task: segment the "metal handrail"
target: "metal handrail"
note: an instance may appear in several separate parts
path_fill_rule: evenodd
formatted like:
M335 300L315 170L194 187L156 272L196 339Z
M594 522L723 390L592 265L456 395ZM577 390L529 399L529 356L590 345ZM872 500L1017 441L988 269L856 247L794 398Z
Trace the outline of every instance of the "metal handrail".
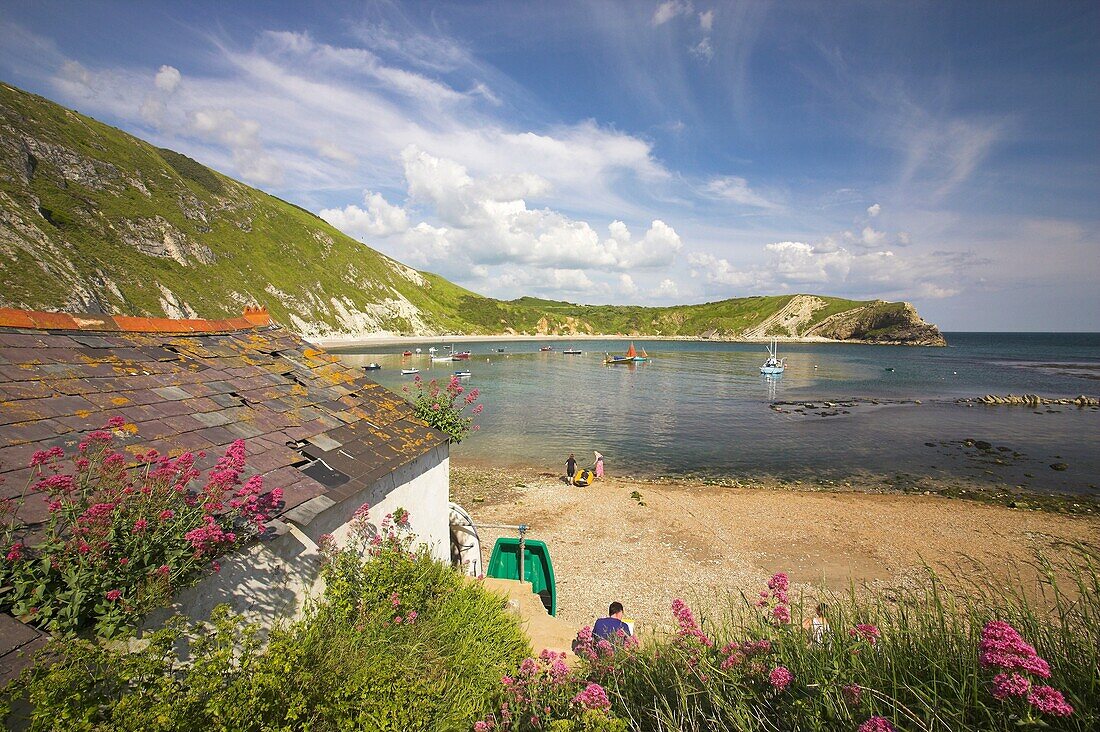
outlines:
M519 557L518 555L520 582L526 582L524 561L525 545L525 534L531 527L527 524L514 525L496 524L480 524L480 528L502 529L506 529L519 532Z

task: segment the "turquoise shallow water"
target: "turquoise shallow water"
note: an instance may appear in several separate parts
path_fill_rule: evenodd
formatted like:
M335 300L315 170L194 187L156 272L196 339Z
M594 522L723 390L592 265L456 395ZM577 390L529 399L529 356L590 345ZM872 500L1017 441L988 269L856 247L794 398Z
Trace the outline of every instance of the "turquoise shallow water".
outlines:
M456 458L501 465L533 465L556 471L572 451L585 463L596 449L605 454L609 472L636 475L732 477L770 474L788 478L843 478L861 473L952 476L1046 490L1100 494L1100 409L1052 408L961 406L954 399L987 394L1034 393L1052 397L1100 394L1100 334L1015 334L953 333L948 349L838 344L781 344L780 355L788 357L786 374L771 381L757 372L766 355L761 344L634 340L653 360L633 367L603 367L604 352L624 352L627 341L586 341L575 344L585 352L577 357L560 353L567 343L553 342L553 352L539 352L542 341L460 343L475 354L468 363L431 363L425 350L439 341L424 341L422 356L401 357L402 346L339 353L354 366L376 361L384 367L371 376L396 392L412 378L400 374L401 367L416 366L425 378L447 378L460 364L473 371L467 385L480 389L485 406L480 431L452 451ZM772 401L818 402L850 399L921 400L922 404L859 404L840 416L773 412ZM969 437L1009 449L980 456L960 443ZM1067 471L1054 471L1048 466L1059 461L1070 465Z

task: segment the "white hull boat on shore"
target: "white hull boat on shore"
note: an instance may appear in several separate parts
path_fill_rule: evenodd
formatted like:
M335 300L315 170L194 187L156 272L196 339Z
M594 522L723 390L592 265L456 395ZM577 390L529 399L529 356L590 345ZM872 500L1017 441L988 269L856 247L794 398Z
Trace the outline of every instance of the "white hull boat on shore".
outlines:
M402 369L401 371L402 375L414 375L419 373L419 369L415 368L411 368L407 369Z

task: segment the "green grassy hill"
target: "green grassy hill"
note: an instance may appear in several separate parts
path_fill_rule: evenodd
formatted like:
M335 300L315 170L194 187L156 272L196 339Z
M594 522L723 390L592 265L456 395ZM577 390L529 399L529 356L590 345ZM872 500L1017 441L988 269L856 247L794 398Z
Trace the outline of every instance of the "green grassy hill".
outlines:
M663 307L581 305L526 297L507 302L486 298L429 273L413 270L346 236L310 212L227 177L177 152L160 148L45 99L0 82L0 305L19 308L215 318L238 314L246 304L266 305L274 318L307 337L361 336L380 331L422 335L445 333L589 333L721 337L803 336L818 328L820 336L859 339L866 334L879 341L934 342L943 338L902 303L860 302L827 297L792 295L733 299L699 305ZM887 307L900 314L900 320L867 315ZM848 327L837 327L836 318L847 317Z

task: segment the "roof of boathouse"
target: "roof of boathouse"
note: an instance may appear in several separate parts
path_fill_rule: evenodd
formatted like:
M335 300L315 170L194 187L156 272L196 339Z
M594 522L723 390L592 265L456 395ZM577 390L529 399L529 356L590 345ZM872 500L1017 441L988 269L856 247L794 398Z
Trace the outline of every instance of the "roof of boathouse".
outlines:
M241 317L223 320L187 320L37 312L0 308L0 497L19 497L31 473L29 466L33 452L59 446L71 455L85 432L100 428L115 415L126 421L117 441L131 456L154 448L161 454L208 453L196 466L207 470L235 439L246 440L246 475L262 474L266 488L283 488L283 518L309 520L312 514L303 504L321 495L339 503L374 484L377 480L445 442L445 437L416 419L408 403L331 355L272 323L265 309L247 309ZM40 501L27 501L20 518L32 525L44 519L47 511Z

